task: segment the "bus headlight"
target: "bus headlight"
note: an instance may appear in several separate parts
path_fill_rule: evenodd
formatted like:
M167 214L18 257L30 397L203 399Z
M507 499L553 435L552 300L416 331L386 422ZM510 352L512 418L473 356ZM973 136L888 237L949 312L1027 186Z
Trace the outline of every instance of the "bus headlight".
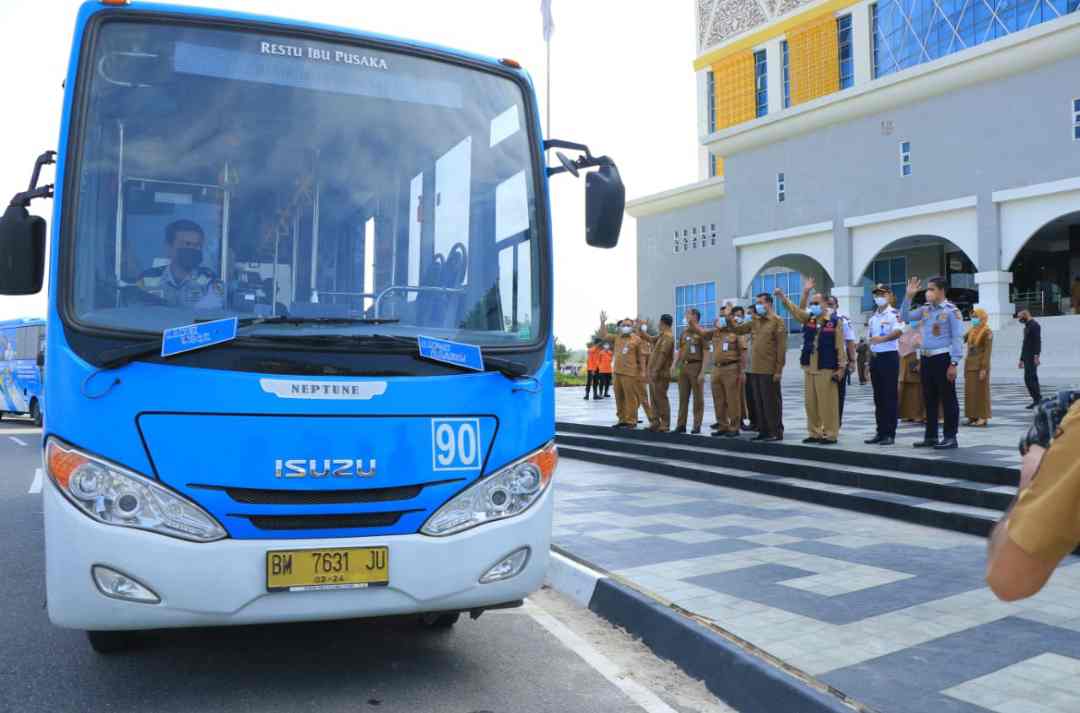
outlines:
M558 461L557 450L553 442L541 449L511 464L474 484L454 497L435 512L420 530L423 535L441 536L455 534L479 525L519 515L537 502L549 486Z
M63 443L51 437L46 444L45 455L46 469L51 479L66 497L87 515L101 523L150 531L196 542L216 541L227 536L226 531L214 518L192 502L140 475Z

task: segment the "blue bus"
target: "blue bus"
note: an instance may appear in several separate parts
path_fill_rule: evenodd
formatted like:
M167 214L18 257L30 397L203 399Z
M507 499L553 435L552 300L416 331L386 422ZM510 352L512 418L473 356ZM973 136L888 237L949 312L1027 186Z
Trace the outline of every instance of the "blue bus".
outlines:
M38 427L42 425L44 406L43 374L45 347L45 320L27 318L0 322L0 418L6 415L29 416Z
M615 163L580 144L543 138L532 81L519 64L391 37L308 23L195 8L103 0L83 4L77 18L57 149L39 156L28 189L14 196L0 223L0 293L29 295L41 289L49 243L48 349L44 509L48 614L55 625L84 630L100 654L123 649L137 630L415 614L425 626L450 627L462 614L515 606L540 585L548 562L555 467L552 312L553 274L548 177L585 172L585 238L593 247L615 246L626 196ZM54 196L51 230L27 206ZM55 185L40 185L41 170L54 162ZM10 96L9 110L34 111Z

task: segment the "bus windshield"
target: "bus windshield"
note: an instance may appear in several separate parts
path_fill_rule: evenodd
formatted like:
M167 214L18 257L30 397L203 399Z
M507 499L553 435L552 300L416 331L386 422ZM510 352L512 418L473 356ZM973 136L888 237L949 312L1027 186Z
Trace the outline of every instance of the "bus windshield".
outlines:
M218 317L293 317L296 321L264 326L276 334L371 332L409 336L421 333L491 346L534 345L544 332L541 286L545 256L537 213L538 153L530 139L531 111L518 82L492 71L395 51L268 32L111 20L100 27L82 71L88 72L81 125L77 126L77 178L61 286L64 317L82 328L144 333Z

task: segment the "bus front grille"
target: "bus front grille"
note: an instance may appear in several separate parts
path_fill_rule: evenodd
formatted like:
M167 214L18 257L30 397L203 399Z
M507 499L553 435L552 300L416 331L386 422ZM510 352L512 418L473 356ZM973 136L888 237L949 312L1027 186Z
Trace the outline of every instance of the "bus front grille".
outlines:
M278 531L351 529L386 527L394 526L403 515L415 512L422 512L422 510L408 510L402 511L367 513L311 515L253 515L237 514L231 516L247 518L253 526L261 530Z
M413 485L384 488L328 490L305 490L259 489L197 484L189 484L194 488L223 491L235 502L246 504L273 505L322 505L406 501L418 497L425 488L456 483L462 479L451 479Z

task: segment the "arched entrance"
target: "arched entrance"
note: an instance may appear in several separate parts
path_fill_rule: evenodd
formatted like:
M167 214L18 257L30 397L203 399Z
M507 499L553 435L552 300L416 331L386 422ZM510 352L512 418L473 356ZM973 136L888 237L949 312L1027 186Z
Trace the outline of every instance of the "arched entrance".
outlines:
M950 299L954 300L967 317L978 300L978 289L975 278L977 270L972 258L960 247L945 237L937 235L910 235L891 242L862 265L855 266L861 276L860 285L863 290L856 308L864 312L872 311L874 307L871 291L874 284L887 284L896 295L897 305L904 299L907 280L912 276L918 276L924 280L934 276L944 276L950 283Z
M828 292L832 289L833 279L824 266L815 259L807 255L792 253L773 258L765 263L750 279L743 292L743 298L753 302L754 296L763 292L772 294L777 287L781 288L792 302L798 303L807 278L812 278L816 284L816 291ZM800 327L784 306L778 302L776 305L778 314L786 320L790 331L797 331Z
M1080 274L1080 210L1060 216L1044 224L1034 232L1012 258L1009 269L1012 274L1011 300L1017 310L1027 309L1037 316L1051 316L1072 313L1071 294L1074 278Z

